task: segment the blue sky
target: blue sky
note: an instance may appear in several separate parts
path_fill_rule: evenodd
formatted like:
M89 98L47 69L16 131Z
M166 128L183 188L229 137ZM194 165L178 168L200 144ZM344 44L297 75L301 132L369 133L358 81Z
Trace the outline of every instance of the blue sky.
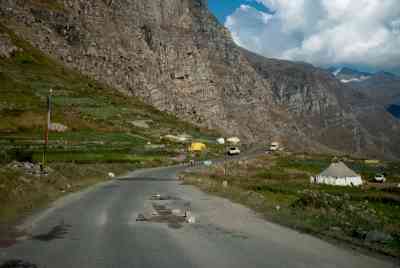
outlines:
M341 66L353 66L360 70L377 71L382 70L400 73L400 9L399 0L365 0L361 1L347 0L301 0L208 0L209 9L226 28L230 31L235 42L242 47L267 57L308 62L320 67Z
M251 2L247 0L208 0L208 4L211 11L217 18L220 22L220 23L225 24L225 23L227 16L231 15L234 13L236 9L240 7L240 5L245 4L253 7L261 11L268 12L268 9L263 5L256 2Z

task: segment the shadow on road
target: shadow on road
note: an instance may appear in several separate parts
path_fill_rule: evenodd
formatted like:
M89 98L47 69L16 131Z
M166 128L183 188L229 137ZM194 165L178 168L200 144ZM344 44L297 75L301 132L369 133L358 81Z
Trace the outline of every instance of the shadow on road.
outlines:
M9 260L2 264L0 264L0 268L38 268L38 266L34 264L20 260Z
M62 239L68 233L68 229L72 226L64 224L59 224L61 225L58 225L53 228L47 233L36 235L31 238L33 240L37 240L47 242L58 239Z

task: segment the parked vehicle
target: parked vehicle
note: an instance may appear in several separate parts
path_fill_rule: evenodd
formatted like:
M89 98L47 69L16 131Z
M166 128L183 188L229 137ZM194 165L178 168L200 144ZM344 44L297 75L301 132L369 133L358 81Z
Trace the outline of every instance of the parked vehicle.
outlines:
M239 155L241 151L240 150L238 147L233 147L229 148L229 149L227 153L229 155Z
M280 144L277 142L272 142L270 145L270 146L269 150L272 151L278 151L280 148Z
M374 177L374 181L377 182L383 183L386 182L386 179L384 175L382 174L378 174Z

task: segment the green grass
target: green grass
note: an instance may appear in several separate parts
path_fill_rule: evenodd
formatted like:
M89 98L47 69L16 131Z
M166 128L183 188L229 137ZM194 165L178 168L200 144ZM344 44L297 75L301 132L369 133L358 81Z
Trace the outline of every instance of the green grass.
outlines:
M265 215L268 219L287 226L324 237L339 239L387 254L400 257L400 189L394 185L382 188L373 186L353 187L346 187L309 184L309 177L320 172L329 165L331 157L307 155L293 155L284 157L276 156L268 156L242 163L238 162L230 165L229 176L223 176L222 167L217 167L207 171L201 171L186 175L185 181L198 186L205 191L225 197L244 204ZM367 232L378 230L391 235L394 240L383 242L369 242L364 240ZM380 167L365 164L362 160L348 159L347 164L361 172L372 172ZM394 177L399 175L396 163L382 163L383 170ZM222 180L228 181L229 188L222 187Z
M87 153L83 152L51 152L46 155L47 162L63 162L86 163L98 163L103 162L114 163L112 162L121 163L125 162L130 163L136 163L158 161L156 162L162 163L163 157L159 155L146 155L135 155L127 153L110 151L106 151L102 152L91 152ZM33 161L40 162L42 159L42 153L33 153Z
M330 162L328 159L302 159L286 158L282 158L284 159L279 159L277 166L284 169L284 168L300 170L300 171L310 173L316 174L318 173L329 166Z

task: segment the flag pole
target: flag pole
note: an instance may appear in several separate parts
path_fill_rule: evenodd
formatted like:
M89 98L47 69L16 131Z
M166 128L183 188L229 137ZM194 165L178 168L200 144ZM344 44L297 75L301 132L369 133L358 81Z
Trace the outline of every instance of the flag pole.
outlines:
M43 173L44 168L46 165L46 155L48 144L49 136L49 132L51 125L51 105L52 89L50 89L49 92L47 99L47 115L45 128L44 137L44 142L43 155L41 168Z

